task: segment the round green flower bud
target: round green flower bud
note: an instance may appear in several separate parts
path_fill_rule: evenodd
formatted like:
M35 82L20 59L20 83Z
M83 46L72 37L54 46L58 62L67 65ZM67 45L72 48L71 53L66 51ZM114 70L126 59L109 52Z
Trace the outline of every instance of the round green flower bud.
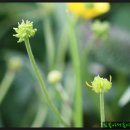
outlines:
M96 20L92 25L92 31L94 35L98 38L106 39L108 37L109 33L109 27L110 29L109 24L108 22L102 22L98 20Z
M9 70L13 71L17 71L21 69L20 68L22 67L22 60L20 58L16 57L11 57L7 62L7 66Z
M26 21L25 23L23 19L20 25L18 22L18 28L12 28L15 30L17 34L12 35L20 39L18 41L19 43L25 41L25 39L29 38L34 36L36 31L38 30L36 29L34 29L33 26L33 22L31 22L27 20Z
M56 70L52 70L54 71L49 72L48 77L47 76L48 81L50 84L54 84L58 83L61 79L62 78L62 74L58 71Z
M91 89L97 93L101 93L109 91L112 86L111 77L110 75L110 81L107 80L107 79L99 77L99 75L96 77L95 77L93 82L91 82L92 84L93 85L89 85L86 81L86 85L93 88Z

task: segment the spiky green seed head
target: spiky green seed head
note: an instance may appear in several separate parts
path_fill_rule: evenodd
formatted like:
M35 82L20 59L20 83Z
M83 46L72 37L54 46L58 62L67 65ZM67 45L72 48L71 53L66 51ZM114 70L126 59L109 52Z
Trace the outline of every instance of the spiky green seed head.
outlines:
M18 40L19 38L18 43L24 42L22 41L25 41L25 39L29 38L34 36L36 31L38 30L36 29L34 29L33 26L33 22L31 22L27 20L26 21L25 23L23 19L20 25L18 22L18 28L12 28L15 30L16 34L12 35L18 38Z
M86 85L92 88L92 90L96 92L97 93L101 93L109 91L111 88L112 87L111 76L110 77L110 81L106 80L108 79L103 78L102 79L99 75L95 77L93 82L92 83L91 81L92 85L89 85L86 81Z

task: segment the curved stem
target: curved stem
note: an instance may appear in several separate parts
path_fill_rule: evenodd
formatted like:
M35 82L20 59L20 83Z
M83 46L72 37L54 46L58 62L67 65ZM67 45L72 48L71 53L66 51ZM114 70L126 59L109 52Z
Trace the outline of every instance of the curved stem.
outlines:
M103 128L103 122L105 122L105 117L104 104L104 93L100 93L100 110L101 124L101 128Z
M50 107L53 111L54 113L55 111L55 113L59 118L59 119L65 126L69 126L68 125L63 119L55 106L49 96L43 81L42 78L42 77L39 71L37 66L33 55L32 52L29 41L29 39L25 39L25 44L28 54L29 58L35 73L38 80L41 88L45 96L47 102Z
M3 80L1 84L0 85L0 104L1 104L3 100L6 95L6 94L8 91L11 85L13 80L14 80L15 74L15 73L9 70L8 69Z

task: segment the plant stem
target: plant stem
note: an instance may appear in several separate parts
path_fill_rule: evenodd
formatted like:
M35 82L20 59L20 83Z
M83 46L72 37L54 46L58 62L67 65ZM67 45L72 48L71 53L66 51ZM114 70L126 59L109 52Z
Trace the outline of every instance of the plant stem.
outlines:
M68 19L69 30L70 28L69 32L70 40L69 38L70 42L70 49L73 63L75 76L76 80L75 98L75 103L74 106L75 104L74 108L75 106L74 119L74 123L75 127L83 127L83 120L82 118L83 114L82 101L81 80L80 60L78 52L77 42L74 30L74 24L69 17L68 15L67 19L68 17L67 21Z
M8 69L3 80L0 86L0 104L1 104L3 100L6 95L6 94L8 91L11 85L13 80L14 80L15 74L16 73L9 70Z
M43 22L44 27L45 41L46 45L45 43L46 47L47 56L46 59L47 57L48 69L49 71L54 68L53 64L54 65L55 52L54 43L54 38L53 38L51 25L50 16L46 15Z
M105 117L104 104L104 93L101 92L100 95L100 110L101 124L101 128L103 128L103 122L105 122Z
M63 62L65 62L65 58L68 47L68 28L65 26L63 29L63 30L59 39L58 47L57 52L56 63L55 63L57 68L61 68L62 72L63 71L65 63Z
M61 35L59 39L58 47L56 57L57 55L56 59L56 63L55 63L57 68L59 69L60 67L63 72L65 63L65 58L67 51L68 47L69 43L68 45L69 41L69 29L67 25L65 25L62 32L61 31ZM74 25L77 21L77 18L75 18L75 21L74 19L73 23Z
M63 100L61 108L61 113L65 120L68 121L70 126L71 126L72 114L73 109L71 107L71 102L69 98L69 94L68 96L69 93L67 93L66 86L63 91L65 92L64 95L61 96L64 97ZM58 126L63 127L63 125L61 124ZM59 85L62 87L60 83ZM72 95L71 94L71 96L72 96Z
M60 83L57 83L55 86L55 90L60 99L64 102L69 98L68 95L65 90Z
M29 39L25 39L25 44L28 54L29 58L35 73L38 80L41 88L44 93L44 94L46 98L46 100L48 104L53 111L57 116L62 123L66 126L68 126L68 125L62 118L60 114L55 106L49 96L43 81L42 78L42 77L39 71L37 66L33 55L32 52L29 41Z

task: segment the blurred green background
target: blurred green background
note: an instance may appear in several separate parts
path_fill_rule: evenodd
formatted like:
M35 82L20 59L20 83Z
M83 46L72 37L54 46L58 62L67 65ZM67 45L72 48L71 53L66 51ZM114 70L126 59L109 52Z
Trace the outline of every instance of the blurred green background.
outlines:
M17 23L23 19L33 21L34 23L34 27L38 30L34 38L30 39L32 50L35 58L40 69L50 95L59 109L60 107L65 119L71 122L71 127L73 127L73 121L72 119L75 83L73 68L70 56L69 42L67 32L66 12L65 3L0 3L0 83L2 81L6 73L7 73L8 61L10 57L17 56L22 60L22 68L18 71L17 71L8 91L0 105L0 127L54 127L63 126L58 121L56 116L47 106L44 100L38 97L39 87L28 58L24 43L17 43L17 39L13 36L14 32L13 27L17 27ZM76 25L76 35L78 40L79 52L81 59L82 69L81 67L81 72L83 72L82 84L83 102L83 115L84 127L99 127L100 123L99 106L99 95L94 93L90 88L86 88L85 81L91 82L96 75L100 75L107 78L112 74L112 81L113 85L111 90L105 94L105 105L106 121L130 121L130 102L129 104L130 96L130 59L130 20L129 16L130 10L130 3L111 3L111 8L109 12L98 17L88 22L82 19ZM89 35L89 28L95 19L99 19L102 21L108 21L110 24L110 35L108 40L102 43L100 40L94 43L94 45L87 58L88 64L86 67L84 61L86 57L82 60L82 54L87 46L90 38ZM47 78L48 73L55 69L61 71L62 77L60 84L65 89L69 99L67 102L62 103L61 99L56 95L55 86L48 83ZM47 57L51 57L49 62Z

